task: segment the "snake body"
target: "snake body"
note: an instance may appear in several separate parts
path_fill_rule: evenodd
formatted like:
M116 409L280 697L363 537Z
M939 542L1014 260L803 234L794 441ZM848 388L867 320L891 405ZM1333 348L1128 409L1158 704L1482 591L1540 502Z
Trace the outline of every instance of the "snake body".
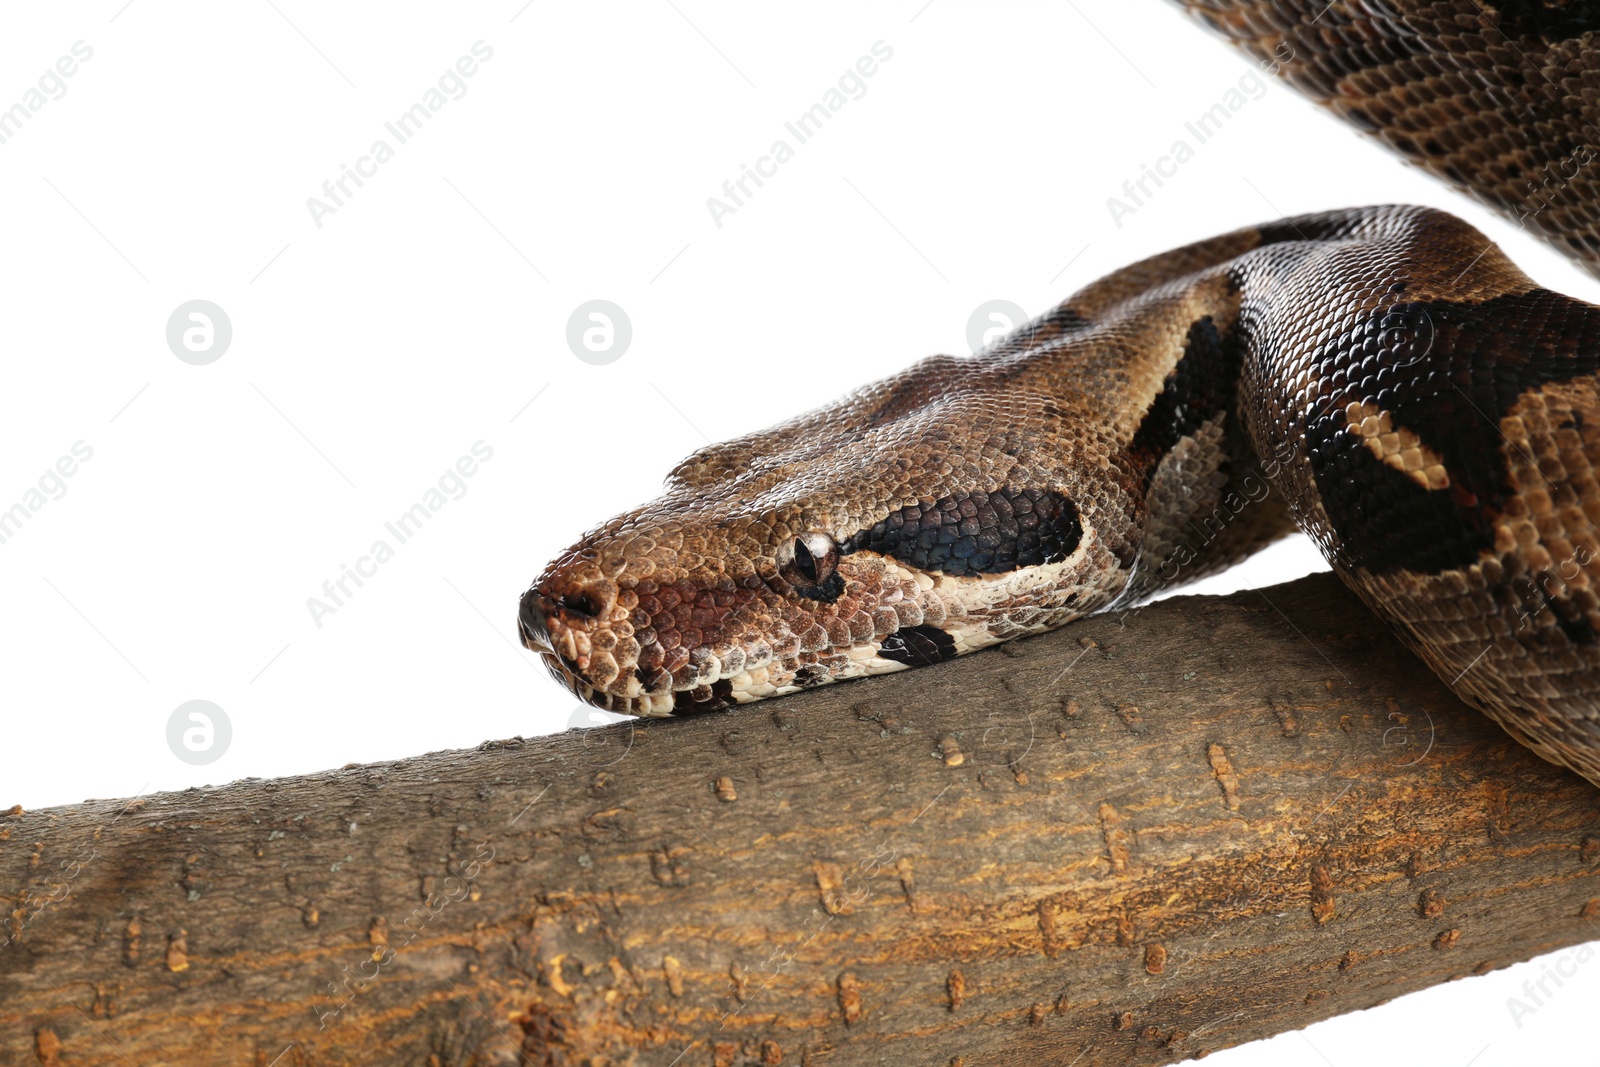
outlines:
M659 499L602 524L552 563L521 599L520 635L583 700L638 715L686 715L927 663L1048 629L1223 568L1298 527L1312 537L1342 580L1456 693L1543 757L1600 782L1600 307L1537 286L1479 231L1444 211L1384 205L1290 218L1206 240L1120 269L973 358L935 357L780 426L701 450L674 468ZM1181 5L1248 50L1279 59L1293 84L1420 163L1536 229L1593 272L1600 273L1600 188L1583 165L1600 96L1600 6L1584 0L1546 3L1198 0Z

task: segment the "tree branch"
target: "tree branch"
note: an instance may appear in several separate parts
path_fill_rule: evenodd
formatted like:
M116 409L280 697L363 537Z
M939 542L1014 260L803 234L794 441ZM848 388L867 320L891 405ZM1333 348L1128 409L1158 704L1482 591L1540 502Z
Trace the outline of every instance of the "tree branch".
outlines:
M582 1064L1165 1063L1281 1031L1597 936L1600 791L1534 757L1457 701L1327 574L1257 593L1178 599L934 667L683 722L629 724L286 779L0 816L0 1062L45 1065Z

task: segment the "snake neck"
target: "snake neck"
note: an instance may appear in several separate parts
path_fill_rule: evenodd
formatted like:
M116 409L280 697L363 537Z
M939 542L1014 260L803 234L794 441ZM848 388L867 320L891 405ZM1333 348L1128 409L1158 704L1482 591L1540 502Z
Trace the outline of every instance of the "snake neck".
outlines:
M1452 216L1422 208L1379 208L1287 220L1256 231L1254 245L1240 252L1240 234L1184 249L1112 276L1069 302L1086 322L1082 372L1123 383L1125 454L1145 477L1132 495L1137 558L1119 603L1129 603L1226 565L1296 526L1312 538L1338 575L1456 692L1541 755L1600 782L1600 416L1600 308L1536 286L1479 232Z

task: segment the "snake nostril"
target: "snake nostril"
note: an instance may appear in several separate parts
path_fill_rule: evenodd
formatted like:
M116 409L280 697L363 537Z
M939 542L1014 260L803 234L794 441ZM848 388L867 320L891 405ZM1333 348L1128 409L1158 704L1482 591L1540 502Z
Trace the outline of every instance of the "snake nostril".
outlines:
M556 601L556 606L561 612L587 619L595 619L602 613L602 609L596 598L586 592L578 592L561 595Z

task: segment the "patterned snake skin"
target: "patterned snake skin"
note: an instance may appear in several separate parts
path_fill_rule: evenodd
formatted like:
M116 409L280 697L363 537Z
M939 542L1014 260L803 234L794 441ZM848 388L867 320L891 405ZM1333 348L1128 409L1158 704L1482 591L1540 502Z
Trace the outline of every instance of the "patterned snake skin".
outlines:
M713 710L828 683L922 665L1056 626L1223 568L1298 526L1313 538L1338 574L1452 689L1546 759L1600 781L1600 307L1537 287L1476 229L1443 211L1391 205L1292 218L1214 238L1131 265L1087 287L998 345L969 359L938 356L776 428L701 450L673 469L659 499L601 525L552 563L521 599L520 635L581 698L614 711L659 716ZM1600 4L1282 0L1205 0L1181 5L1263 58L1295 53L1282 75L1421 164L1523 220L1600 274L1600 187L1589 169L1588 132L1600 102Z
M1600 117L1600 0L1335 0L1176 0L1201 22L1267 63L1296 88L1432 174L1520 222L1600 277Z

